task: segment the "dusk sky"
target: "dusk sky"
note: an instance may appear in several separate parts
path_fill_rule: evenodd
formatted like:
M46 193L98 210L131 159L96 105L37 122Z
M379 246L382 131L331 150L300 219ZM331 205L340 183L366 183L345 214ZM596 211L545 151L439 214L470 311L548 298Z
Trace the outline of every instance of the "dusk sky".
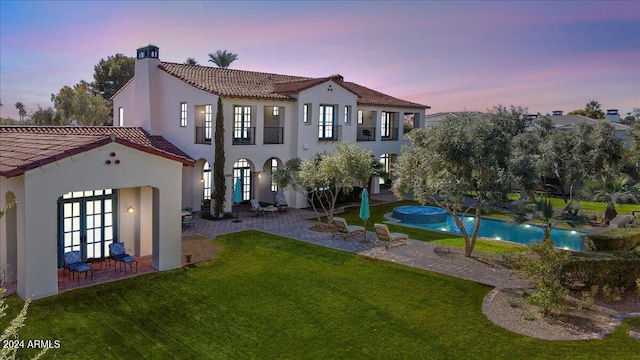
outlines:
M589 100L598 100L604 109L619 109L622 116L640 105L640 1L513 1L450 1L259 1L200 1L182 2L160 1L119 2L45 1L0 1L0 102L0 116L18 118L15 102L22 101L29 111L52 106L50 96L66 85L72 86L81 80L92 81L93 69L100 59L119 53L134 57L136 48L150 43L159 47L161 61L181 63L192 56L202 65L211 66L207 54L223 48L240 56L229 68L312 77L324 77L337 73L352 81L396 97L431 106L427 113L450 111L484 111L498 104L527 106L530 113L582 109Z

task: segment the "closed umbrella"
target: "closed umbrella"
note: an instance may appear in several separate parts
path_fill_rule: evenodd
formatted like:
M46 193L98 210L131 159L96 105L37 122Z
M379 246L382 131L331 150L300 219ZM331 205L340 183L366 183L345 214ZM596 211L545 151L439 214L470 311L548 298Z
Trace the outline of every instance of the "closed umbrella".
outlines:
M242 186L241 179L237 178L235 183L232 201L234 204L238 204L242 202ZM238 219L239 211L237 205L236 208L236 219L232 222L240 222L242 221Z
M367 242L366 237L366 222L369 218L370 216L369 201L369 195L367 189L365 188L362 192L361 196L361 200L359 217L363 220L364 220L364 227L365 229L363 233L363 242Z

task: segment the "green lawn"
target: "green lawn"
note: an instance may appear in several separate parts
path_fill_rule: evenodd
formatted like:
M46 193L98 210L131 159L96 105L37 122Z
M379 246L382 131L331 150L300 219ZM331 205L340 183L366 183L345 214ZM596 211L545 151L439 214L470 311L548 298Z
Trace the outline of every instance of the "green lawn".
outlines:
M46 358L75 359L240 359L248 358L373 359L558 359L640 359L640 343L627 337L628 321L604 340L578 341L545 341L514 334L491 323L481 312L482 300L491 288L476 283L342 252L255 231L247 231L219 237L216 241L226 247L219 260L189 268L147 275L69 292L32 302L23 339L60 339L62 347L47 354ZM22 302L12 295L10 301L12 314Z

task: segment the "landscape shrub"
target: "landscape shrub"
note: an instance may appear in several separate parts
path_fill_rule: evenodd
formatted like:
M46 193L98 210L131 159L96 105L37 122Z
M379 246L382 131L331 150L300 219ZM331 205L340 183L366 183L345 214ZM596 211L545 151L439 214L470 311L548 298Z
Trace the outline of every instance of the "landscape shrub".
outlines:
M588 250L597 251L629 251L640 245L640 228L619 228L597 234L593 234L586 236L586 241Z
M610 287L623 287L627 289L633 288L640 273L640 259L627 257L618 257L602 259L590 258L582 258L574 256L569 263L564 265L562 278L564 285L570 288L579 289L590 288L595 285L602 287L606 285Z
M515 267L517 274L520 278L528 280L534 288L526 298L528 302L541 308L543 314L547 315L553 311L564 307L568 291L562 284L562 272L565 265L569 263L571 256L568 251L554 249L553 244L550 240L546 240L528 245L531 250L527 253L520 253L516 254Z

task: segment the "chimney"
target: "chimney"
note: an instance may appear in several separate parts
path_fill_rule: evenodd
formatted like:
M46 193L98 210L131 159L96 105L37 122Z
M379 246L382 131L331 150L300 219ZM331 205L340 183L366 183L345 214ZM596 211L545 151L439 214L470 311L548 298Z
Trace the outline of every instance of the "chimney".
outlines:
M157 118L158 107L157 98L153 92L157 89L158 65L160 65L159 54L159 47L152 45L147 45L136 50L136 57L134 77L134 114L130 115L137 117L139 125L153 135L159 135L158 131L154 131L156 126L152 123L152 119Z
M617 109L607 109L607 112L605 116L605 119L609 121L619 123L620 121L620 116Z
M563 111L561 110L554 110L552 113L553 116L563 116Z

